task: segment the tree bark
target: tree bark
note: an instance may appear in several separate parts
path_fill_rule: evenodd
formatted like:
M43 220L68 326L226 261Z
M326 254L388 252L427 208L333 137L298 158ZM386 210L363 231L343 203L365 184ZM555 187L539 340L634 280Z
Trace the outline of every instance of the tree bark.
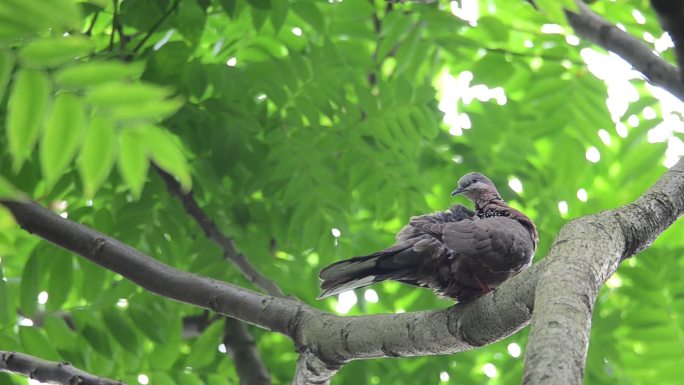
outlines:
M17 352L0 351L0 371L5 371L22 374L32 379L48 383L55 383L65 385L79 384L84 385L125 385L123 382L96 376L76 368L65 362L55 362L44 360L40 358Z

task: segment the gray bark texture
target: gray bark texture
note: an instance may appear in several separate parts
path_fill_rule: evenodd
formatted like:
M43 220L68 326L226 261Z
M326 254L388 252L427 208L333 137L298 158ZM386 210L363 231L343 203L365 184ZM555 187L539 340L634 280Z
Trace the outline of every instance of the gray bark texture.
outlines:
M5 351L0 351L0 372L4 371L22 374L32 379L47 383L53 383L67 385L79 384L82 385L125 385L123 382L95 376L76 368L65 362L54 362L45 360L22 353Z

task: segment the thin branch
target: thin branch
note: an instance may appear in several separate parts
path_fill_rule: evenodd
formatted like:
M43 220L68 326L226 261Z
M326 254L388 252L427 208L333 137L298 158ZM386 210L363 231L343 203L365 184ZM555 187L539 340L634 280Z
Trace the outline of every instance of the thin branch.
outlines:
M566 12L567 18L577 35L617 54L639 71L652 83L668 91L681 100L684 100L684 85L681 81L678 69L654 53L652 49L639 39L618 28L590 10L582 1L577 1L580 13Z
M84 33L86 36L90 36L92 33L92 31L100 13L98 10L97 12L95 12L87 29Z
M236 369L241 385L271 385L271 377L260 356L254 340L247 327L244 323L227 316L226 321L223 342L233 357Z
M254 266L249 262L245 256L237 251L231 238L225 235L199 206L196 201L192 192L183 192L181 186L172 175L155 166L155 169L165 183L170 194L179 199L186 211L196 222L208 238L218 245L223 251L225 258L234 264L246 278L267 293L275 297L284 297L282 290L273 282L262 276ZM270 375L261 358L251 335L245 324L231 317L226 317L226 325L223 342L231 351L241 385L271 385Z
M5 351L0 351L0 371L4 371L22 374L38 381L48 383L53 383L67 385L124 385L122 381L117 381L95 376L76 368L65 362L55 362L49 361L22 353Z
M118 22L118 4L117 0L113 0L113 9L112 28L110 36L110 39L108 47L108 51L111 53L114 47L114 41L115 33L119 31L116 27L116 26Z
M232 239L221 232L213 221L209 217L199 206L196 201L192 192L183 192L181 187L174 177L159 168L160 167L154 167L166 184L168 191L182 202L183 206L188 214L195 220L206 236L220 247L223 251L225 258L234 264L245 277L256 286L260 288L270 295L276 297L284 297L283 291L272 281L264 277L247 259L244 255L237 251L235 247Z
M664 30L668 32L675 46L675 50L680 71L680 75L684 80L684 3L680 1L664 0L651 0L651 4L658 15L661 24Z
M180 0L174 0L173 3L160 18L150 29L140 42L133 49L132 53L137 53L147 41L156 31L171 14L178 8Z

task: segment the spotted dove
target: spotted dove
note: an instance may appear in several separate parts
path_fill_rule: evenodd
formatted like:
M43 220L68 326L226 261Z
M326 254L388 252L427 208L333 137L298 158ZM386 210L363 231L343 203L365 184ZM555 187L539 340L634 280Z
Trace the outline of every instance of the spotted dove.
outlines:
M443 212L412 217L409 223L397 235L395 244L381 251L365 256L360 256L338 262L323 269L318 276L322 281L319 299L386 280L392 280L411 285L430 288L440 296L452 298L460 302L466 302L481 296L529 266L537 246L538 236L534 223L523 213L507 205L490 179L479 173L467 173L458 182L458 187L451 195L463 194L474 203L476 212L458 204Z

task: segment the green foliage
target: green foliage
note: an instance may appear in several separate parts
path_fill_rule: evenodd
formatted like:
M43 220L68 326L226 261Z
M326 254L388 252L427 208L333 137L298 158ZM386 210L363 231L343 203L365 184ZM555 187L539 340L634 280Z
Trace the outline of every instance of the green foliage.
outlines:
M445 209L455 202L449 195L460 175L476 170L491 176L507 201L534 217L542 237L537 257L542 259L558 230L568 219L629 203L664 172L665 143L648 143L647 134L658 122L643 111L660 106L641 80L631 82L640 96L622 116L612 116L606 107L607 85L590 73L579 52L589 44L569 45L564 35L541 33L542 24L566 24L562 10L575 2L537 1L540 13L524 1L482 1L476 27L452 15L449 3L366 1L173 0L139 1L5 0L0 3L0 143L0 198L18 198L22 191L63 216L92 227L180 269L252 288L170 195L149 162L173 175L257 268L293 296L333 313L338 300L314 301L318 291L317 271L329 262L383 248L411 215ZM0 347L69 362L90 372L135 383L142 372L155 384L225 384L238 382L233 362L218 350L225 325L215 320L197 336L183 336L183 320L203 315L199 310L150 295L113 273L46 244L19 229L4 208L0 215ZM598 297L585 380L589 384L679 383L684 331L681 276L684 246L681 225L675 225L646 252L628 261ZM522 357L512 356L516 344L525 350L526 330L492 346L453 356L352 362L333 381L337 384L396 384L435 383L445 371L451 384L519 384L522 374ZM380 301L367 302L361 289L351 315L442 308L452 304L424 290L388 283L374 287ZM596 3L596 9L637 36L661 34L655 17L641 0ZM290 383L297 354L288 338L252 329L275 384ZM506 97L484 101L468 98L462 85L502 89ZM600 162L588 162L585 154L592 147L600 153ZM446 122L440 107L459 119L460 126ZM524 188L517 193L506 185L516 177ZM4 376L0 383L26 383L17 376ZM640 122L617 132L631 115ZM633 18L635 8L647 17L642 25ZM567 203L568 213L559 213L559 202ZM45 304L37 300L42 291L49 295ZM588 199L578 199L578 189L585 189Z

